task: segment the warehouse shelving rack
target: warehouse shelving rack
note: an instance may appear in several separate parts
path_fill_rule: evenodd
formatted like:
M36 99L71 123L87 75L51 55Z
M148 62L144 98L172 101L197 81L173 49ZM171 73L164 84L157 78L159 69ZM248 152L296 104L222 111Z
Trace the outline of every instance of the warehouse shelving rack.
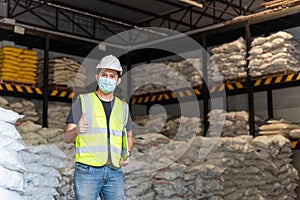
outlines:
M16 96L43 100L43 126L47 126L47 107L48 101L60 101L71 102L73 97L77 95L73 91L69 90L55 89L48 88L48 71L49 50L64 53L81 56L86 56L100 41L93 40L77 37L70 37L67 35L62 35L37 28L25 27L25 34L21 35L14 32L15 24L8 24L0 21L0 39L12 41L29 48L36 48L44 50L45 73L44 74L44 87L34 87L15 84L3 83L0 84L0 95ZM184 89L172 92L166 91L133 96L130 101L131 105L135 105L140 104L145 105L149 105L157 103L164 104L172 104L177 102L175 97L179 96L188 101L191 93L195 93L199 100L204 100L204 116L207 116L208 111L208 102L210 97L206 95L208 91L212 98L219 91L226 91L226 95L248 94L248 102L250 130L251 134L254 135L254 105L253 92L266 91L268 99L268 114L271 119L273 117L272 90L276 89L296 86L300 85L300 73L294 73L292 74L282 74L270 77L252 79L247 76L247 80L239 81L231 81L218 85L213 85L210 89L203 86L194 87L193 89ZM222 23L221 26L214 26L189 32L187 34L200 43L205 48L231 41L240 36L245 37L249 49L252 36L265 35L270 33L288 28L296 27L300 25L300 5L295 7L283 9L268 13L264 13L260 15L256 14L239 19L235 19ZM147 49L147 53L131 52L121 57L121 63L126 64L129 71L131 65L147 60L148 61L170 55L169 53L163 53ZM204 119L206 128L208 127L207 123L207 119ZM205 70L203 75L207 77Z

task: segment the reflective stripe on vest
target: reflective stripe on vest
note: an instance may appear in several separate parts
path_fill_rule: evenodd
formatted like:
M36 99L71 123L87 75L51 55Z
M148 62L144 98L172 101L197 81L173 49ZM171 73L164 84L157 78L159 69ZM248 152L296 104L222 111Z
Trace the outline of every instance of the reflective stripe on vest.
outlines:
M84 134L79 134L76 138L76 162L80 162L88 165L95 166L102 166L106 164L108 159L107 134L107 122L105 112L103 106L101 102L95 93L90 93L88 94L80 95L79 98L81 98L82 113L85 113L85 120L89 125L88 132ZM126 126L128 118L128 105L116 97L115 96L115 101L111 111L109 122L111 159L112 163L115 167L120 167L120 161L122 155L125 159L128 154L127 149L127 145Z

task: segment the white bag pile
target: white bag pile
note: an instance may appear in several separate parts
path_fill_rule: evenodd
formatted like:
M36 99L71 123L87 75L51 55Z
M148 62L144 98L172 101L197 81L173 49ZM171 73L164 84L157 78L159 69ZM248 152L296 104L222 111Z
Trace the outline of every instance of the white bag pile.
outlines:
M190 137L189 136L190 134L203 135L203 130L201 126L202 124L202 119L200 119L197 117L189 117L183 116L181 117L167 120L166 124L162 130L161 129L161 133L169 138L171 138L177 140L183 140ZM179 129L180 127L180 131Z
M185 171L187 167L186 165L174 163L171 165L161 169L154 175L154 179L152 183L153 187L153 189L155 192L155 199L167 200L168 199L184 199L186 195L188 192L184 178Z
M39 121L39 117L34 103L28 100L22 99L21 101L13 102L9 104L9 107L16 112L22 114L26 115L25 116L21 121L22 122L29 121L33 122L37 122Z
M132 158L130 158L130 163L127 167L123 167L124 181L124 187L126 200L153 200L155 194L151 188L152 184L152 178L154 174L154 172L145 170L147 166L147 163L143 161L143 162L136 160L136 154L135 152Z
M30 146L21 152L21 154L27 170L24 176L25 181L26 195L28 200L44 200L46 199L53 200L54 196L58 196L57 188L61 186L60 182L61 178L61 173L57 170L64 168L65 164L63 160L65 158L65 154L60 150L58 146L54 144L48 145Z
M20 124L17 128L22 136L23 140L27 145L32 146L32 148L48 148L48 152L52 151L57 152L61 151L67 156L62 156L62 152L59 158L62 158L65 165L63 169L59 168L59 187L56 187L57 191L56 193L50 193L52 194L59 195L61 199L73 199L74 195L73 188L73 180L74 180L73 176L75 165L74 167L75 153L75 144L67 144L63 142L63 137L65 130L58 128L43 128L39 125L29 121L28 122L24 122ZM36 155L31 155L35 157L44 156L39 154L38 154ZM58 167L54 165L52 166L50 165L48 166L56 169ZM50 190L54 191L53 189Z
M49 84L62 85L67 85L70 87L77 86L75 87L80 87L85 86L86 80L86 74L85 68L81 66L81 64L77 61L71 58L65 57L61 57L63 58L53 58L49 60ZM38 83L39 85L43 85L43 77L44 61L40 60L38 64L39 68L38 73Z
M203 70L203 66L201 60L199 59L187 59L180 62L168 62L167 65L168 66L174 69L187 78L187 81L193 86L198 86L202 84L202 80L203 74L202 75Z
M192 86L197 86L202 84L202 69L203 67L201 59L194 59L190 58L192 59L187 59L180 62L156 63L145 64L148 66L135 68L131 78L132 82L132 86L135 90L135 94L137 95L162 91L167 90L166 88L179 89L184 87L188 87L186 85L181 83L188 83ZM175 70L166 70L166 65L170 67ZM154 84L159 81L157 80L161 81L161 84ZM154 71L152 66L155 66L155 71Z
M276 135L272 136L264 136L256 137L251 143L255 150L257 158L255 160L256 165L260 172L260 180L261 185L258 189L261 196L265 199L272 199L276 200L287 199L298 199L296 194L294 190L299 185L299 179L298 172L291 163L292 159L290 157L292 156L291 143L289 140L281 135Z
M24 194L25 190L24 184L24 173L26 170L25 164L24 164L20 155L20 151L26 148L25 147L20 136L14 125L17 121L23 117L23 116L16 113L10 110L7 110L0 107L0 192L1 200L9 200L13 199L20 200L25 200Z
M232 42L221 45L212 49L211 51L213 55L210 57L211 61L208 67L208 76L211 82L222 82L228 80L245 78L247 75L247 71L246 67L247 61L246 57L247 53L245 40L241 37L236 40Z
M71 143L67 143L69 144L62 142L58 143L57 142L58 147L63 151L66 156L64 160L65 164L65 167L59 170L62 176L61 180L60 181L60 187L58 188L59 198L61 200L69 200L74 199L74 193L73 189L74 185L74 180L75 162L75 145Z
M70 103L57 102L49 104L48 109L48 127L54 128L58 128L65 129L66 127L66 122L65 124L68 115L71 109L71 105Z
M189 191L184 198L187 199L227 199L225 200L242 199L293 199L297 198L294 190L297 186L298 174L296 170L291 164L291 157L290 141L279 135L278 136L270 137L265 136L261 137L253 138L249 136L214 138L200 138L195 140L200 141L203 145L208 144L212 144L213 140L217 141L215 146L207 156L203 158L199 158L199 148L193 155L193 164L187 166L185 174L186 187ZM182 161L183 158L177 161Z
M223 129L219 129L222 131L220 136L225 137L231 137L243 135L249 135L249 121L248 123L249 116L248 112L244 111L239 111L225 112L224 110L220 109L214 109L208 114L209 118L208 120L210 123L210 130L207 135L208 136L217 136L219 135L214 135L218 132L215 130L219 128L217 127L221 127ZM261 117L255 116L255 123L259 123L261 121Z
M293 36L286 32L280 31L267 37L259 37L253 40L251 44L251 48L249 52L250 56L248 57L249 63L249 74L253 77L263 76L270 74L288 72L296 72L300 70L299 63L299 58L300 52L297 48L297 41L293 40Z
M275 120L269 120L264 124L259 127L259 134L262 135L273 135L280 134L288 138L293 139L299 139L300 137L300 126L293 124L290 122L286 120L282 119L277 120L273 119Z
M9 102L6 98L2 97L0 97L0 107L6 108L7 109L12 110L20 114L26 115L19 121L23 122L28 121L36 122L39 121L39 118L35 104L28 100L23 99L19 101Z
M27 145L35 145L46 144L50 143L50 144L59 142L63 141L64 130L63 129L55 128L42 128L42 126L34 123L30 121L26 121L28 122L24 122L17 126L17 128L20 133L21 134L24 141Z

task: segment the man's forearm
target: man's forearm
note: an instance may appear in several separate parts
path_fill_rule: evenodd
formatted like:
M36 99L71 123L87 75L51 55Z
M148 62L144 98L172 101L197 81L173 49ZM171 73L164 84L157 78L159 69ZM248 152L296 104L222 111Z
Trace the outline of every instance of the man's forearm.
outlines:
M132 131L128 131L127 134L128 147L128 151L132 151L133 146L134 142L134 137L133 139Z
M75 140L77 136L77 129L75 126L73 129L69 130L67 130L64 136L64 142L69 143L73 143Z

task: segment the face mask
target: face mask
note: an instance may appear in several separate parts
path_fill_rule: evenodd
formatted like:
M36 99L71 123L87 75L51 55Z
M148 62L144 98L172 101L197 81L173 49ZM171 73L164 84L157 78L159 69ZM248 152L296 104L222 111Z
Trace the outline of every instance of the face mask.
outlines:
M113 92L115 90L117 83L117 81L109 78L99 78L98 80L98 84L99 88L103 93L107 94Z

